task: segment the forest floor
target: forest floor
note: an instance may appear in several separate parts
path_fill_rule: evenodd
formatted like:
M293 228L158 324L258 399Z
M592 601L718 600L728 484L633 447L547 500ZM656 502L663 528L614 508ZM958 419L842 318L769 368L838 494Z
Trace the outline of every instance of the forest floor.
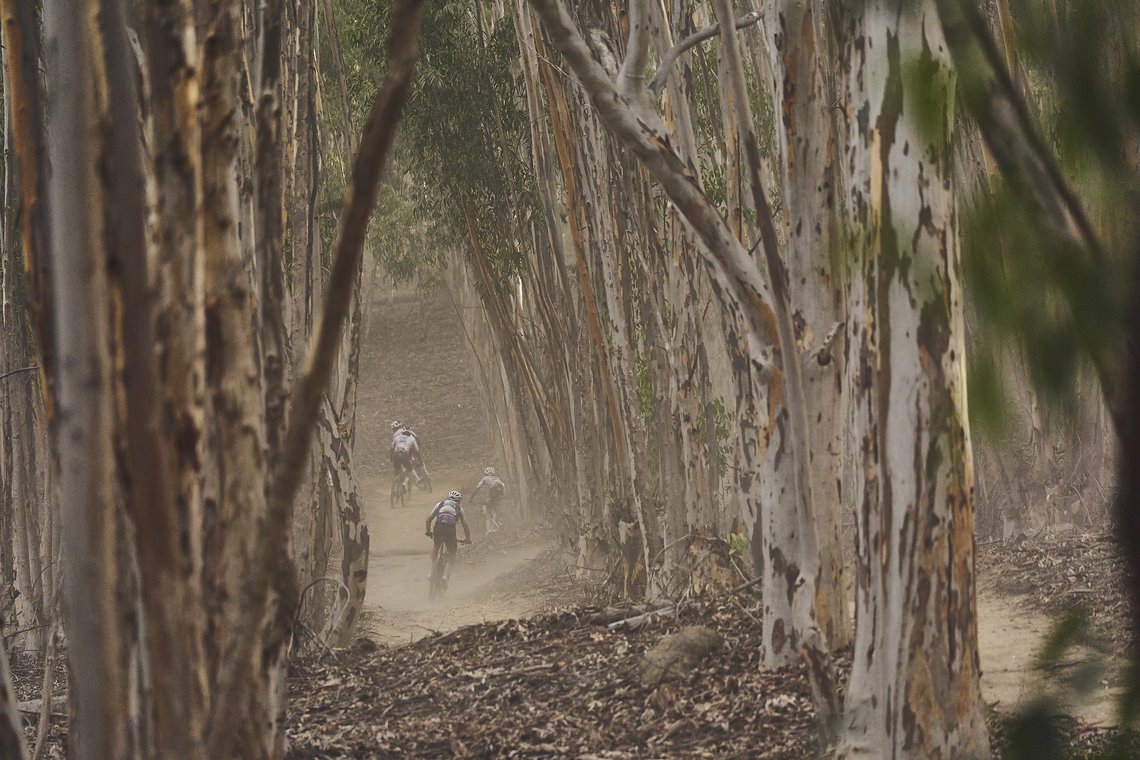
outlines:
M469 625L393 648L360 646L333 659L299 661L292 673L289 730L293 757L479 756L714 757L805 758L821 754L807 680L799 668L764 674L758 669L760 597L754 588L711 596L672 614L611 631L603 624L623 614L596 604L564 607L534 615ZM1049 725L1070 748L1062 757L1090 757L1117 736L1111 725L1120 664L1112 655L1123 651L1127 641L1119 561L1106 535L1082 535L982 548L979 553L979 628L984 697L991 708L991 727L999 753L1015 723L1010 721L1041 697L1072 695L1077 677L1100 663L1106 668L1090 681L1085 700L1051 707ZM564 571L567 556L551 549L487 585L511 606L535 607L581 593ZM674 680L645 674L644 655L669 634L692 625L708 626L721 636L723 647ZM1078 602L1086 625L1073 646L1052 662L1039 661L1047 641ZM519 602L531 588L536 594L529 604ZM1128 756L1139 756L1140 744L1132 743ZM844 676L849 663L842 657L838 663Z

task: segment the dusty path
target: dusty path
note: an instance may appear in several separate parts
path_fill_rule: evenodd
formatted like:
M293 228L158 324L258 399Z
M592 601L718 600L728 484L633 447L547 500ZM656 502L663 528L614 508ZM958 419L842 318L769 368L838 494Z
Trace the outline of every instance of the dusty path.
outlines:
M981 661L983 698L988 704L997 703L998 711L1007 712L1040 694L1043 686L1043 674L1035 665L1035 661L1046 645L1050 634L1058 624L1056 619L1038 609L1025 597L1003 594L983 577L979 584L978 611L978 630ZM1111 671L1098 677L1095 687L1085 700L1066 706L1065 712L1091 725L1107 726L1114 725L1115 701L1122 690L1114 685L1120 674ZM1071 670L1084 665L1097 655L1085 647L1077 646L1066 653L1061 670Z
M370 557L369 627L379 642L391 645L409 642L435 632L444 632L469 624L529 615L541 610L543 601L538 594L527 594L527 588L498 581L502 576L529 564L549 547L548 543L528 541L491 550L479 546L478 561L463 561L465 546L460 549L460 564L453 568L449 589L442 600L428 601L431 540L424 535L424 522L432 506L448 489L469 487L457 479L436 474L435 481L442 484L431 494L416 491L408 508L394 510L387 506L370 512L371 529L378 538Z
M366 605L367 625L374 637L386 644L404 643L431 633L482 621L529 614L539 609L524 587L505 591L495 578L526 565L548 547L531 541L493 551L478 549L478 560L455 567L445 599L434 604L427 601L427 577L430 571L431 541L424 536L424 521L433 504L451 489L469 490L487 465L500 467L488 420L480 404L479 381L468 358L463 324L447 292L394 291L378 286L371 290L371 305L361 362L356 459L358 481L364 501L372 540L369 587ZM390 506L389 422L396 418L416 429L435 488L432 494L414 490L409 508L393 510ZM517 513L517 506L507 498L507 517Z

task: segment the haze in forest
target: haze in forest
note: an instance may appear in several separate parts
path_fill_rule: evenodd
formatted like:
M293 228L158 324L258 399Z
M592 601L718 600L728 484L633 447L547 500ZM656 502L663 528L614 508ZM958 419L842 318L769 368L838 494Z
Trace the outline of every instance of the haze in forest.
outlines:
M1126 0L769 0L570 3L565 0L201 1L0 0L4 119L0 295L0 758L568 757L1003 758L1138 756L1135 664L1140 582L1140 226L1140 7Z

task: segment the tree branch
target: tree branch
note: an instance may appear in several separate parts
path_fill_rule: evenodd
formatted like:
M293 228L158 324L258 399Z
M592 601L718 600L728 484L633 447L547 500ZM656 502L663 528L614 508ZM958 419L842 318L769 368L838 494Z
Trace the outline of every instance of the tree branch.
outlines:
M10 376L33 371L40 369L39 365L31 365L31 366L15 369L0 373L0 380L6 379Z
M617 82L618 91L628 99L634 100L643 89L645 71L648 64L649 26L648 0L629 0L627 17L629 29L625 58L618 73Z
M936 0L946 37L962 81L959 90L970 113L977 121L984 138L1003 174L1019 191L1042 209L1047 222L1057 227L1057 231L1099 260L1103 258L1103 249L1078 199L1066 181L1054 157L1036 128L1027 106L1021 96L988 29L988 23L973 4L959 0Z
M602 121L627 148L632 151L659 184L702 243L703 260L721 297L729 299L731 308L745 320L752 345L751 358L761 379L766 380L775 372L771 348L779 344L771 290L745 249L733 235L719 211L703 192L685 165L672 149L668 137L661 128L659 115L641 113L637 106L621 94L596 60L561 0L530 0L530 4L542 21L552 44L562 54L588 94Z
M718 35L720 31L720 23L714 23L691 35L678 43L663 56L656 72L647 88L655 95L659 94L666 81L670 68L674 65L681 55L693 47ZM757 10L743 15L736 20L735 29L743 29L758 23L762 14Z

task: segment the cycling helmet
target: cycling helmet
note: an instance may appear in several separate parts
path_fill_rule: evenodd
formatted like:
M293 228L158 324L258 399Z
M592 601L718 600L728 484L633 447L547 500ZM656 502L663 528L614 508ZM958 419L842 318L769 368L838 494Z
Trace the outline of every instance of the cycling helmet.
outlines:
M448 498L455 501L459 501L463 498L460 492L453 490L448 493Z
M484 470L484 475L489 476L494 476L495 474L495 469L492 467L486 467Z
M397 420L393 420L391 423L391 430L394 432L400 429L403 425Z

